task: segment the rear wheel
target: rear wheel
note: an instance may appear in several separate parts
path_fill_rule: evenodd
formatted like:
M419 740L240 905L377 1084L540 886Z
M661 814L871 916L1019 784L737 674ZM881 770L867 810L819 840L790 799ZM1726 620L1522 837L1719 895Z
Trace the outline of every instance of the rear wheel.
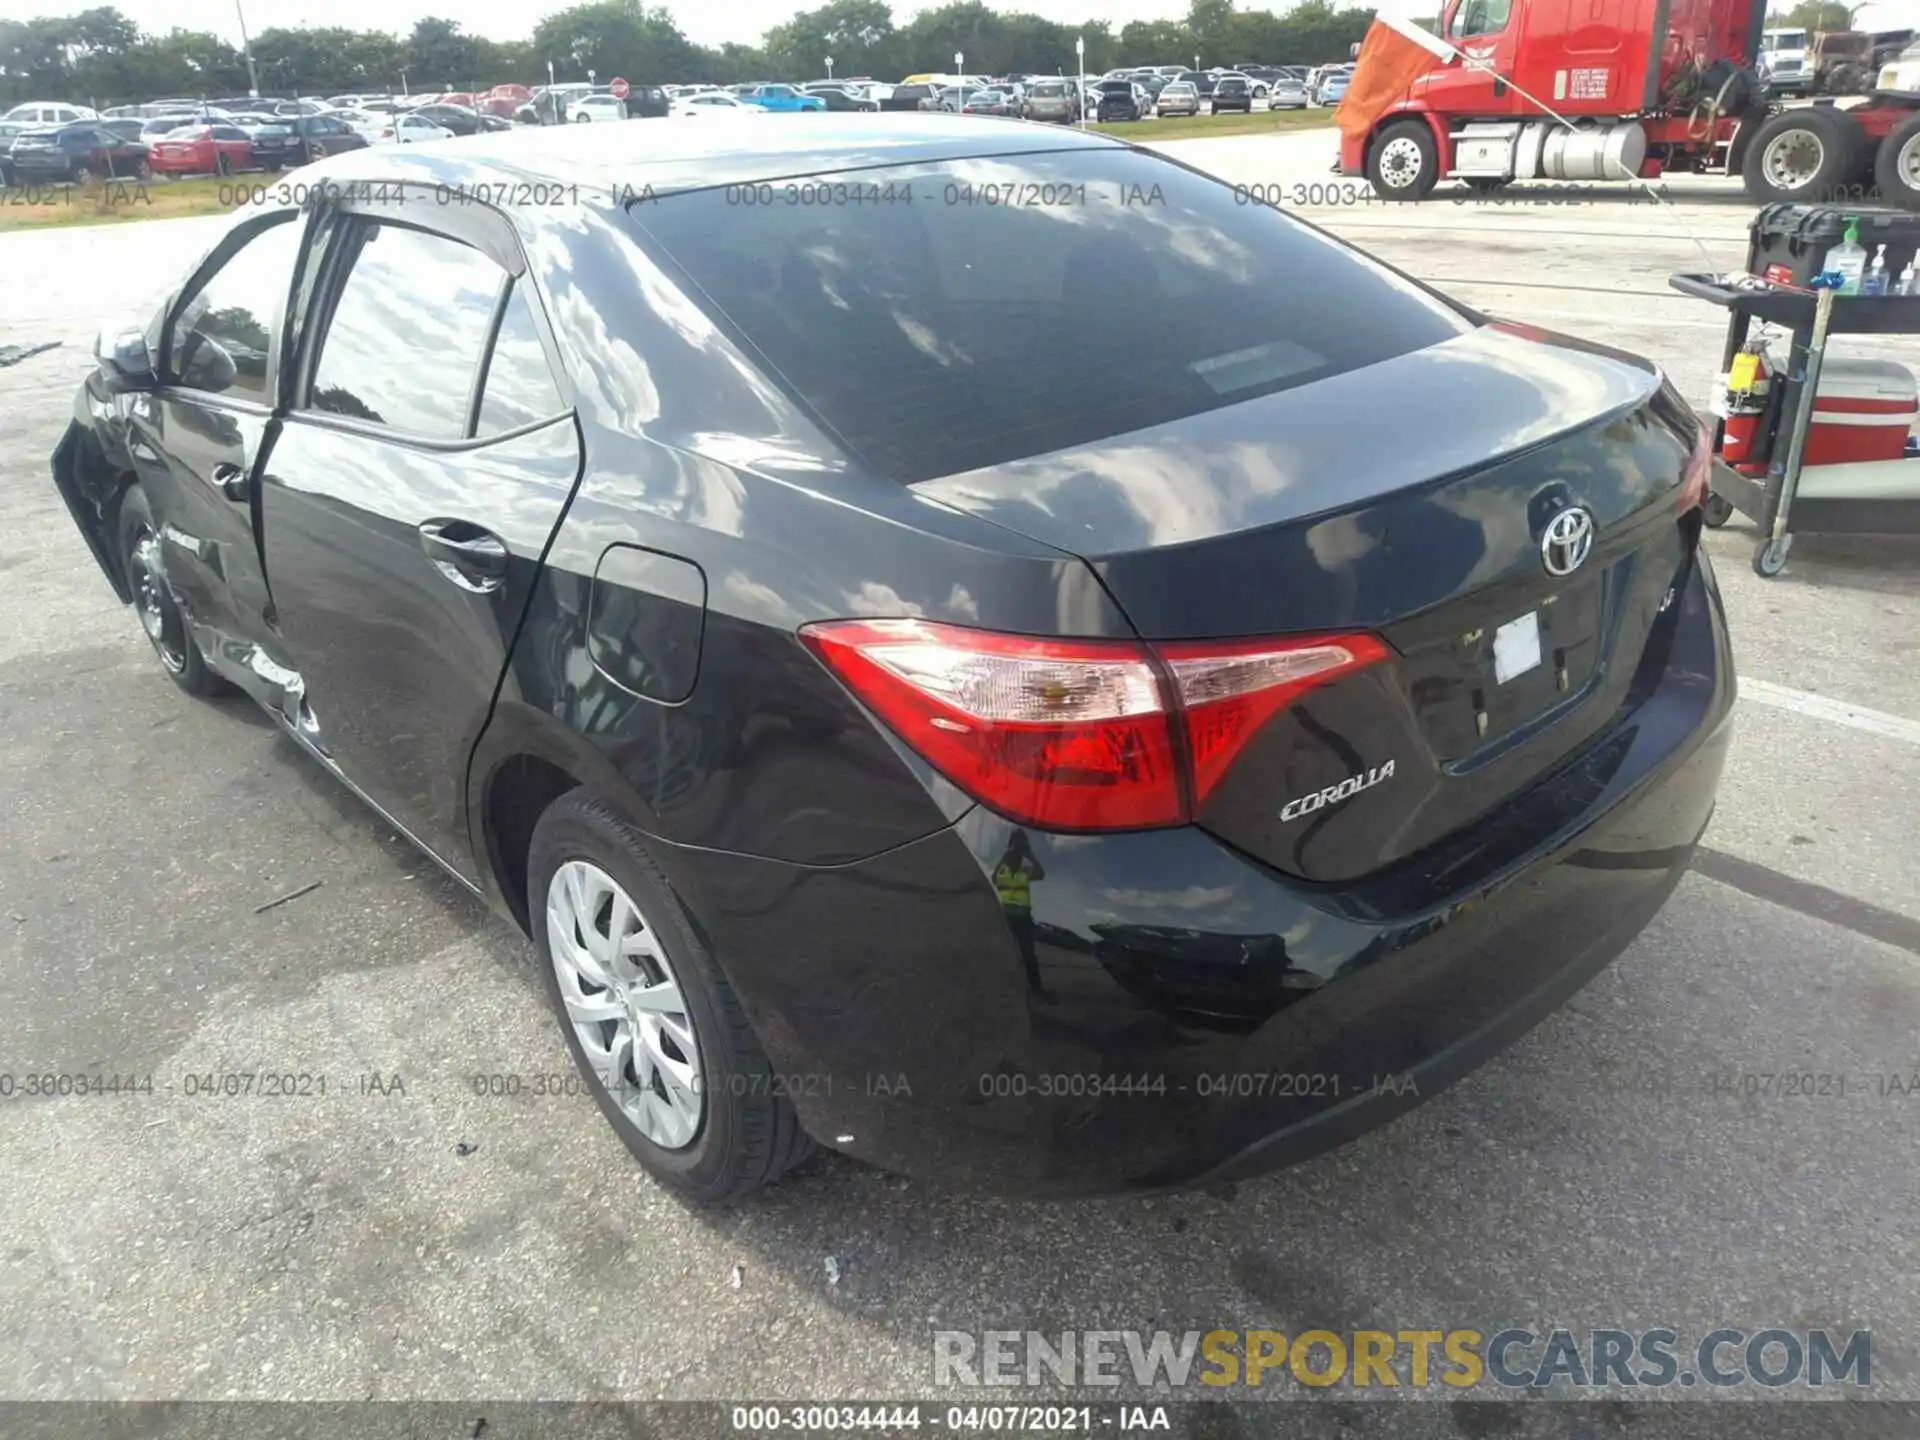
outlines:
M528 906L534 942L546 960L542 973L567 1045L609 1123L654 1178L701 1204L733 1200L773 1181L814 1149L751 1031L739 1001L636 834L611 808L581 789L555 800L535 827L529 855Z
M120 503L117 528L120 555L138 619L164 669L181 689L202 699L222 694L233 687L208 667L188 629L185 614L166 579L162 562L158 530L143 492L137 484L127 489Z
M1830 106L1809 106L1784 111L1763 122L1746 149L1742 165L1743 182L1750 195L1763 202L1826 200L1852 181L1864 139L1857 121Z
M1469 189L1478 194L1492 194L1504 188L1508 181L1499 177L1469 177L1465 182Z
M1424 120L1409 119L1396 122L1382 130L1371 146L1367 161L1368 177L1376 193L1389 200L1417 201L1425 198L1433 189L1438 177L1438 155L1432 132Z
M1878 145L1872 173L1882 201L1913 210L1920 210L1920 113L1916 113L1894 128Z

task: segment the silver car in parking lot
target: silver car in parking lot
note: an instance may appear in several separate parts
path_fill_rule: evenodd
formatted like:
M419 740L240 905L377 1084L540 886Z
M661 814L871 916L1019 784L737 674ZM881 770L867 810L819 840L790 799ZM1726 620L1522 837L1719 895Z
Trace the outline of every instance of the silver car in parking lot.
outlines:
M1026 89L1020 112L1023 118L1034 121L1056 122L1072 124L1078 121L1081 107L1077 87L1066 79L1033 81Z
M1308 96L1305 85L1298 79L1282 74L1270 81L1267 96L1270 109L1307 108Z
M1181 115L1197 115L1199 111L1199 99L1197 91L1191 83L1176 81L1164 85L1157 98L1154 109L1157 116Z

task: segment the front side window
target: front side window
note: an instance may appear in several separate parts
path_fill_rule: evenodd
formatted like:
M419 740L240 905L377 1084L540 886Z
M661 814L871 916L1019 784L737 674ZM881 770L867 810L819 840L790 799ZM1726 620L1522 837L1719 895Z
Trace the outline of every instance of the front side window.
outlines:
M466 437L473 387L505 274L487 255L457 241L400 224L383 222L362 227L350 243L358 247L320 344L309 403L314 410L371 422L423 437L444 440Z
M692 279L700 296L757 349L787 388L872 465L907 483L1085 444L1377 363L1463 333L1472 322L1387 269L1267 206L1236 204L1233 188L1138 151L1101 151L986 158L856 172L860 183L910 190L913 202L878 206L728 206L720 189L668 197L627 212ZM1037 196L1033 206L966 203L988 192Z
M249 239L220 266L176 312L171 329L166 366L171 383L192 390L268 405L267 370L275 312L290 292L302 228L291 215L273 223Z
M1511 0L1461 0L1448 29L1449 38L1464 39L1498 33L1505 28L1508 20Z

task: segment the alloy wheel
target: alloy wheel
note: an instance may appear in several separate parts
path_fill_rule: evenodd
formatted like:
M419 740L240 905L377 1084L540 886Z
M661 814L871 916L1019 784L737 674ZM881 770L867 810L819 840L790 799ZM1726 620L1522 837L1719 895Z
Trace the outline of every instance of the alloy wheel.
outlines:
M1776 136L1768 145L1762 157L1763 173L1769 185L1780 191L1795 191L1809 185L1818 174L1826 158L1825 146L1820 136L1811 129L1789 129Z
M1390 140L1380 152L1379 167L1381 175L1391 189L1398 190L1412 188L1420 178L1423 162L1422 152L1417 142L1403 135Z
M666 1150L683 1150L697 1139L703 1115L704 1074L696 1033L680 983L657 935L630 896L606 871L589 861L576 859L561 864L547 888L547 944L568 1019L599 1083L618 1107L650 1141Z
M186 666L186 634L184 618L162 572L157 537L143 525L136 531L129 557L130 576L136 609L143 627L158 657L170 672L181 674Z
M1916 132L1905 143L1897 153L1894 163L1895 174L1910 193L1920 193L1920 132Z

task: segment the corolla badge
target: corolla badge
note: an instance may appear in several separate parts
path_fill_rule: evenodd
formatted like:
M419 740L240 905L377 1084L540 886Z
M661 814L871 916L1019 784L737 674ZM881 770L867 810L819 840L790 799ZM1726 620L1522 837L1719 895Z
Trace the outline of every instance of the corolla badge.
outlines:
M1584 563L1591 551L1595 533L1595 525L1592 513L1582 506L1573 506L1556 513L1546 526L1539 544L1543 566L1549 574L1557 578L1569 575Z
M1393 776L1396 762L1390 759L1380 765L1369 769L1363 774L1352 775L1339 783L1297 798L1287 803L1280 812L1279 820L1285 823L1315 812L1330 804L1336 804Z

